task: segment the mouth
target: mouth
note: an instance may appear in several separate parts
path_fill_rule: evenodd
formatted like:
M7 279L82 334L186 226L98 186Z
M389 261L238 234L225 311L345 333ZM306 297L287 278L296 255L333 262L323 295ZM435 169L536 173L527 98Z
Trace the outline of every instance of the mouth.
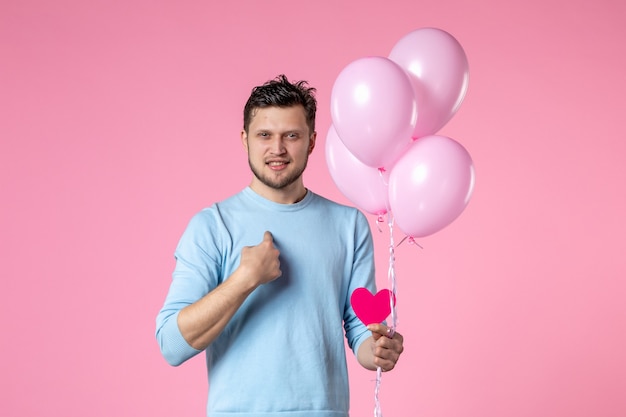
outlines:
M270 161L266 162L266 165L269 166L270 169L275 170L279 170L283 169L287 166L289 162L288 161L284 161L280 160L282 161Z

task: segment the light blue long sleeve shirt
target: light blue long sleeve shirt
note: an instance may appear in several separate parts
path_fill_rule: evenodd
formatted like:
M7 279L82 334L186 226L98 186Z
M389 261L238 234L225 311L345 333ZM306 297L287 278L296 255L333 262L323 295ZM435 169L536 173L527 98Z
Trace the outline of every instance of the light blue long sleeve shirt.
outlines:
M200 212L192 218L176 249L176 264L171 285L164 304L157 317L157 338L163 355L170 364L177 366L200 352L185 341L176 323L179 310L200 299L230 276L239 265L241 248L260 244L266 229L272 233L275 247L280 251L281 277L256 289L246 300L217 339L206 350L209 383L208 416L216 417L348 417L349 393L344 336L354 353L370 334L356 316L350 304L350 296L356 288L363 286L375 292L373 248L370 230L366 219L357 209L339 205L309 191L303 200L295 204L285 205L272 202L247 189Z

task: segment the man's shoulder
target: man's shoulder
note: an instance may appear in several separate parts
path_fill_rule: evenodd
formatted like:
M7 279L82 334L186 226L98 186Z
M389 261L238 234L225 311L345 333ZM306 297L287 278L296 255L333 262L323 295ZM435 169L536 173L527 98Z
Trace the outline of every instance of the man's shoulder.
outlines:
M221 211L232 207L236 207L242 204L242 199L245 190L241 190L241 191L223 198L222 199L218 199L206 206L200 209L196 214L196 215L201 217L206 216L210 216Z
M316 193L312 192L315 203L321 207L323 207L336 213L340 213L345 216L356 217L361 217L366 218L363 214L358 208L341 203L335 201Z
M352 210L357 210L355 207L336 201L317 193L313 191L309 190L309 192L311 192L313 196L326 204L327 204L347 209Z
M222 199L214 202L201 208L193 214L191 218L191 222L200 223L204 223L209 222L217 216L220 217L220 212L231 207L238 206L240 203L242 191Z

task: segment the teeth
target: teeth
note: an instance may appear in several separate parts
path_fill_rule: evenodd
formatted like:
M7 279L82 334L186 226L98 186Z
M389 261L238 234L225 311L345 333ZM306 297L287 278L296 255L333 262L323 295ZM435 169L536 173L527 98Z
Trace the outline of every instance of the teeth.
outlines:
M282 165L285 163L283 162L269 162L269 165L272 166L277 166Z

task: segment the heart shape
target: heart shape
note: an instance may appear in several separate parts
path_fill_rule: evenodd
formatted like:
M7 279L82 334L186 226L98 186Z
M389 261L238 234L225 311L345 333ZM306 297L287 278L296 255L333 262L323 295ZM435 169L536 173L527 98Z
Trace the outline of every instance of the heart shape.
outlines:
M395 306L395 298L392 292L386 289L381 290L374 296L367 288L361 287L354 290L351 296L351 304L358 318L366 325L383 322L391 312L391 306L390 299L392 299Z

